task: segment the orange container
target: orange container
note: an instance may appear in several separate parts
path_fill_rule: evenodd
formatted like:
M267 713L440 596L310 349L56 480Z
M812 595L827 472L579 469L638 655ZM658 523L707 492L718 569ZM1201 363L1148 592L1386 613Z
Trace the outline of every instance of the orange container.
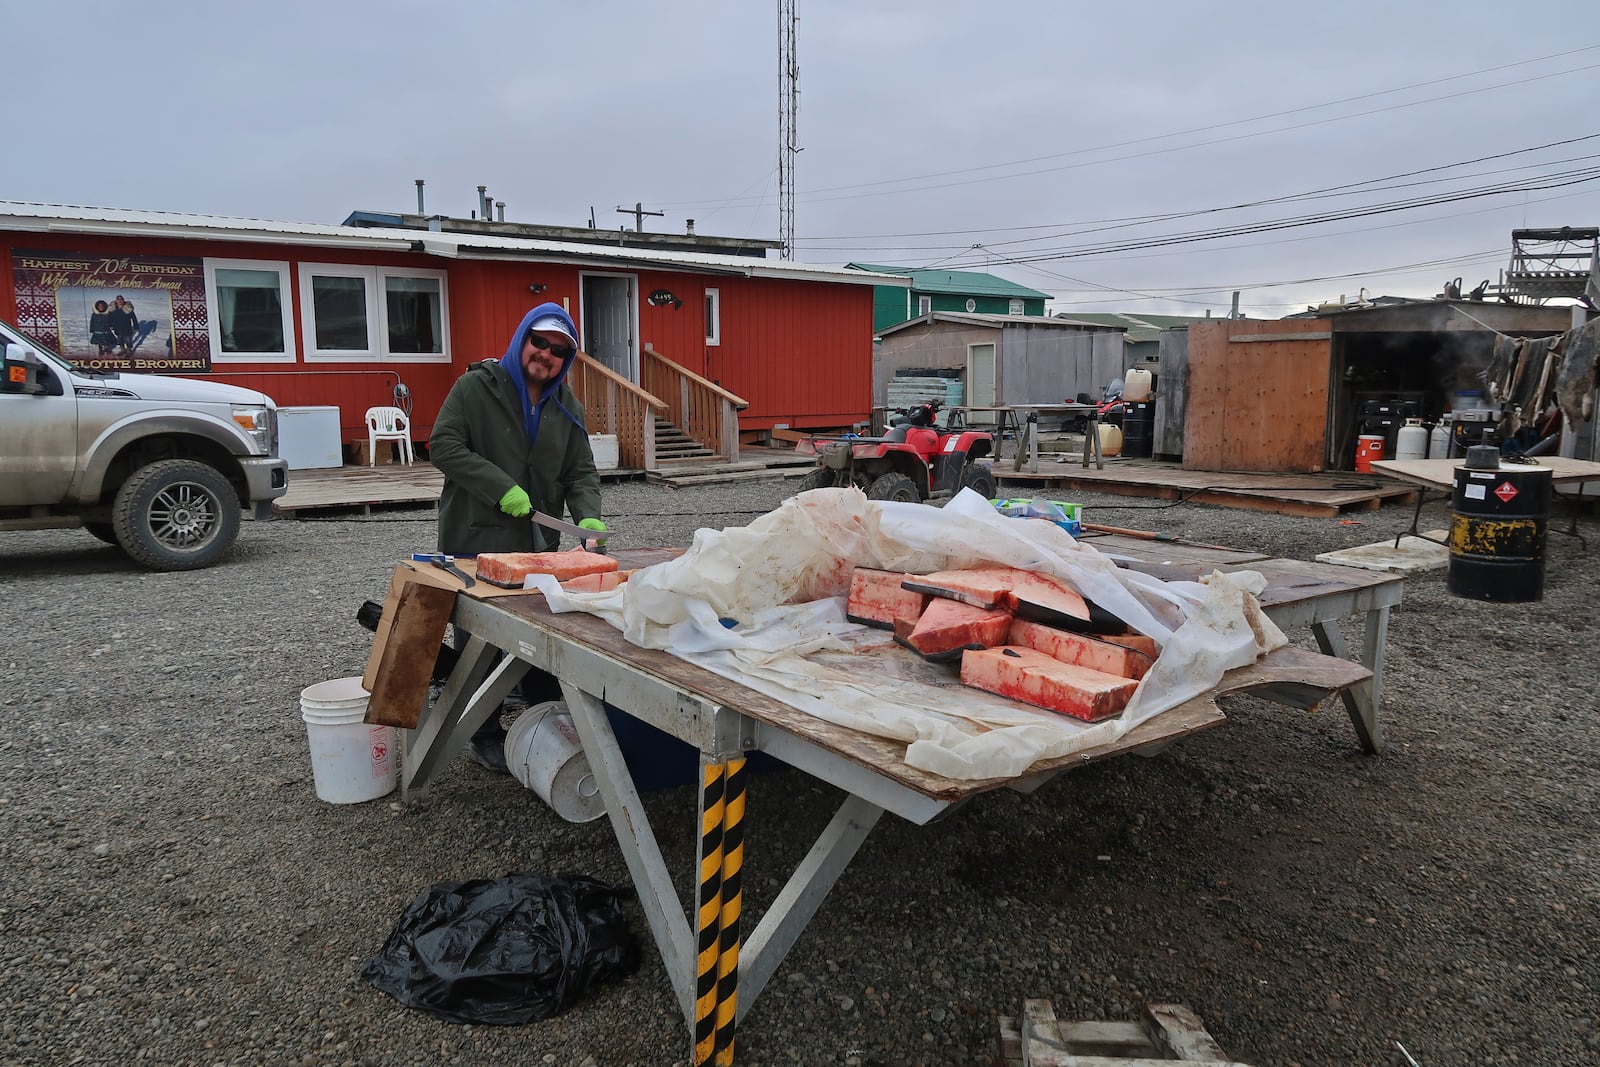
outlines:
M1383 460L1385 439L1382 435L1359 435L1355 459L1355 471L1363 473L1370 473L1372 460Z

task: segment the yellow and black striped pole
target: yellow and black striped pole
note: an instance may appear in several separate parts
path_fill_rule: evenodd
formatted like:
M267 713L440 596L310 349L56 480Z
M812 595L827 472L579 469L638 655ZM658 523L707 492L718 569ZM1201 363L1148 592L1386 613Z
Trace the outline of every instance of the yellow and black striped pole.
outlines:
M721 920L717 989L715 1059L716 1067L731 1067L733 1062L740 940L740 921L742 906L743 821L745 811L744 758L728 761L724 789L724 824L722 837Z
M742 897L744 786L745 759L739 758L720 764L705 764L702 769L702 812L698 898L697 973L694 1032L694 1067L714 1062L719 1067L729 1067L733 1062Z

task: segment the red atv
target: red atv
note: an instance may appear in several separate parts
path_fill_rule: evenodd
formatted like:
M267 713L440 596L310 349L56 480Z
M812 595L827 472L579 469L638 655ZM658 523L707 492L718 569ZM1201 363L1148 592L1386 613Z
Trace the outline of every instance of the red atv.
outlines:
M906 417L897 419L884 438L866 438L850 435L835 437L813 436L797 443L797 452L817 455L818 468L803 478L797 491L828 487L861 487L869 499L911 502L945 501L964 488L971 488L989 500L996 495L995 480L989 468L975 461L992 452L993 438L988 432L965 430L942 433L934 426L941 402L934 400L896 412Z

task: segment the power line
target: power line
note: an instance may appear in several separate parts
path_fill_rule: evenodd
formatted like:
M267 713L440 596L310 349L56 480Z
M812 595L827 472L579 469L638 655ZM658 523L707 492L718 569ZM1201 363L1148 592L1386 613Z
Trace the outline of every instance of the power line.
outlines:
M1130 250L1161 247L1221 239L1226 237L1308 226L1490 196L1558 188L1600 179L1600 167L1590 167L1488 186L1379 203L1253 223L1104 242L1064 246L1055 249L1037 250L1015 258L1014 262L1038 262L1101 255Z
M800 243L816 246L820 241L831 240L849 241L932 236L959 236L1069 227L1089 227L1041 237L1021 238L1000 244L1017 244L1096 231L1092 229L1132 226L1275 204L1407 187L1406 185L1384 186L1380 184L1437 172L1599 139L1600 132L1587 135L1359 181L1228 205L1183 211L1078 222L959 230L812 238ZM1520 167L1429 180L1433 183L1476 177L1597 158L1591 155L1524 165ZM899 246L892 247L923 247L929 250L943 250L954 246ZM824 250L843 250L838 246L817 246Z
M1260 115L1161 134L1058 153L998 163L864 183L825 187L814 191L819 193L847 191L986 171L1087 154L1253 123L1379 97L1557 59L1599 49L1599 43L1538 57L1372 92ZM663 205L670 207L698 206L708 201L688 201Z

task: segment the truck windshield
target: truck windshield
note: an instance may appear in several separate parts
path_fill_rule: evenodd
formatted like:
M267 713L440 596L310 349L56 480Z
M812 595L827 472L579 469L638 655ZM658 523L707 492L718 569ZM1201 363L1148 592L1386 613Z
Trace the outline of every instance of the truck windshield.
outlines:
M24 338L19 330L9 322L0 319L0 344L18 344L32 350L48 361L69 372L82 373L81 369L49 348L29 338Z

